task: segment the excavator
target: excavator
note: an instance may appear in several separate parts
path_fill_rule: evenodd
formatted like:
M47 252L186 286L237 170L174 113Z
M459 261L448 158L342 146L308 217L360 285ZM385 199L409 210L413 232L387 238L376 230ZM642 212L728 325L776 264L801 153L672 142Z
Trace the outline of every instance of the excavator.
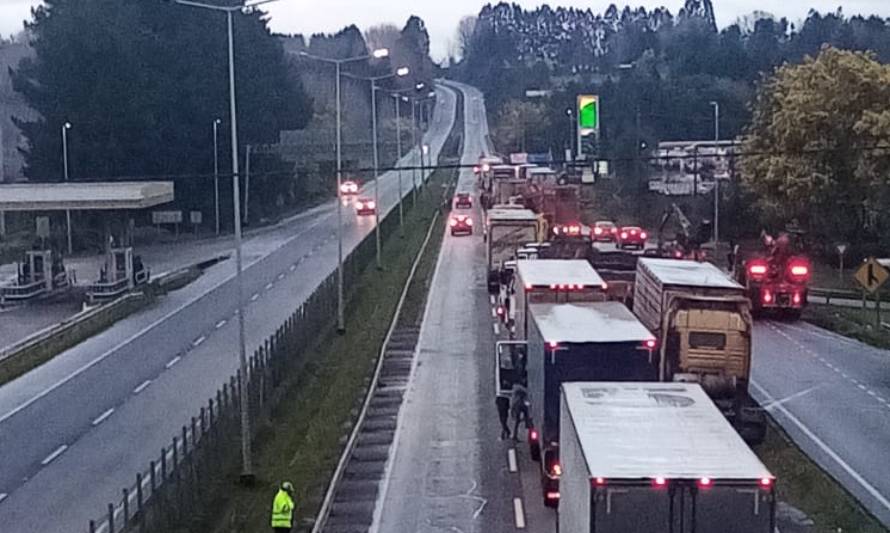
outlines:
M710 240L712 235L712 224L709 219L705 219L696 227L676 203L672 203L670 207L666 209L663 215L657 232L659 245L659 252L662 257L669 258L703 261L707 259L707 250L701 246ZM665 228L672 219L676 219L679 227L673 240L665 240L664 235Z

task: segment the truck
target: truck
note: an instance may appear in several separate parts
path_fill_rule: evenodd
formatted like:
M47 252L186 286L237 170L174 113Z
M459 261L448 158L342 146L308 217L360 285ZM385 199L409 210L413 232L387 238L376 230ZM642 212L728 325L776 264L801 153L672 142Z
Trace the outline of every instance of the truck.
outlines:
M655 336L620 302L575 302L571 303L531 303L528 307L528 336L527 341L498 346L497 356L509 349L526 352L524 375L527 379L528 400L532 423L528 433L529 452L532 459L540 462L539 475L543 500L546 506L556 507L559 497L559 391L562 383L574 381L657 381L658 369L655 352L656 345Z
M561 485L558 512L558 533L714 533L772 533L776 530L776 478L735 432L699 385L679 383L657 383L574 382L563 383L560 396Z
M762 250L753 252L743 251L737 248L732 254L735 264L733 269L737 281L746 287L755 315L770 311L795 319L799 318L807 302L811 267L808 257L803 254L802 238L799 233L783 232L775 239L766 233L762 235Z
M528 339L527 309L529 305L535 303L557 303L605 301L607 285L586 260L536 259L538 260L517 260L516 276L513 281L508 315L516 338L521 340Z
M485 232L488 274L488 286L490 294L496 294L500 291L502 271L505 261L514 259L517 250L527 243L538 240L539 226L539 219L532 211L521 208L503 208L495 206L488 210L486 219Z
M753 443L762 442L766 429L766 417L749 393L753 323L749 301L744 288L712 264L694 261L644 257L638 259L633 294L633 311L643 324L657 335L659 346L659 381L698 382L746 441Z

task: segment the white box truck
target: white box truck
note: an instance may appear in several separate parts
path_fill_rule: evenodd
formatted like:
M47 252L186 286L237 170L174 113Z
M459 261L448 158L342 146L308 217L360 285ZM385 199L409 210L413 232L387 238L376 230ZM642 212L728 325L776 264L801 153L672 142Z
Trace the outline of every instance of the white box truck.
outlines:
M531 458L540 461L540 477L542 494L545 505L556 506L559 496L559 392L561 383L575 381L657 381L658 370L654 352L655 342L653 336L624 305L618 302L579 302L558 304L548 303L531 303L528 309L528 335L524 362L530 412L534 425L528 435Z
M558 510L558 532L568 533L773 533L775 529L776 494L774 477L732 428L698 384L656 383L573 382L563 383L560 397L561 491Z
M637 263L634 289L633 310L644 325L656 334L659 341L660 381L693 382L699 383L745 439L752 443L761 442L766 434L766 416L749 395L748 389L751 370L751 338L753 326L749 302L744 288L711 263L672 259L640 258Z
M514 259L517 251L527 243L536 241L539 233L539 222L536 214L530 210L521 208L515 209L501 208L491 208L487 213L485 232L488 272L488 285L490 294L497 294L501 284L501 272L505 262Z

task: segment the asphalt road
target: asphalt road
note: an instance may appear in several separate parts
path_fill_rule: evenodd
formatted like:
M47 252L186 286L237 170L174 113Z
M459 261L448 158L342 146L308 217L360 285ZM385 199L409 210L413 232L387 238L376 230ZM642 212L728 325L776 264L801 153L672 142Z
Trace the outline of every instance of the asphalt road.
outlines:
M196 282L169 295L157 305L124 320L28 374L0 388L0 523L3 531L68 533L86 530L88 519L98 518L108 502L120 500L120 488L134 484L136 471L144 470L149 460L159 457L160 451L237 368L236 298L231 261L211 268ZM245 242L245 289L248 350L254 350L336 266L336 201L329 202ZM453 91L441 86L433 122L426 140L435 159L454 123L456 97ZM347 252L373 229L373 217L357 217L350 207L344 210L344 244ZM380 178L380 204L389 211L397 201L397 175L393 171ZM404 193L410 194L411 171L403 173ZM373 196L373 185L368 183L361 194ZM405 159L412 166L417 155Z

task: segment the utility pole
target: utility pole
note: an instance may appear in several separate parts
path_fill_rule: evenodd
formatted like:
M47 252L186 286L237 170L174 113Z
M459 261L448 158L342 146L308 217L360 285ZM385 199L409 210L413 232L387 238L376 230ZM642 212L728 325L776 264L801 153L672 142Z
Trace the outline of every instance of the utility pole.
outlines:
M376 266L378 270L382 269L381 245L380 224L379 212L381 207L379 201L379 162L377 138L377 121L376 98L376 80L372 78L371 83L372 118L373 156L374 186L374 196L375 208L374 212L375 220L376 262Z
M401 137L400 118L401 120L400 109L401 96L398 94L394 94L396 118L397 162L396 163L397 167L398 183L398 203L399 213L400 235L403 239L405 235L404 228L402 193L402 177L401 160L402 156Z
M68 150L67 133L71 128L72 126L70 122L65 122L61 128L63 151L63 165L64 181L69 182L69 171ZM67 246L69 256L73 254L72 230L71 221L71 214L70 209L66 209Z
M720 192L719 179L716 173L716 165L719 146L719 102L711 101L710 104L713 108L714 112L714 137L715 141L714 152L714 163L715 167L714 182L714 211L713 236L715 248L719 240L719 204Z
M216 235L219 236L221 231L220 224L220 208L219 185L219 172L218 149L218 128L221 123L221 120L217 118L213 122L214 163L214 189L215 211L215 223Z
M245 182L244 205L244 225L249 225L249 199L250 177L250 166L252 147L249 143L246 147L245 174Z

